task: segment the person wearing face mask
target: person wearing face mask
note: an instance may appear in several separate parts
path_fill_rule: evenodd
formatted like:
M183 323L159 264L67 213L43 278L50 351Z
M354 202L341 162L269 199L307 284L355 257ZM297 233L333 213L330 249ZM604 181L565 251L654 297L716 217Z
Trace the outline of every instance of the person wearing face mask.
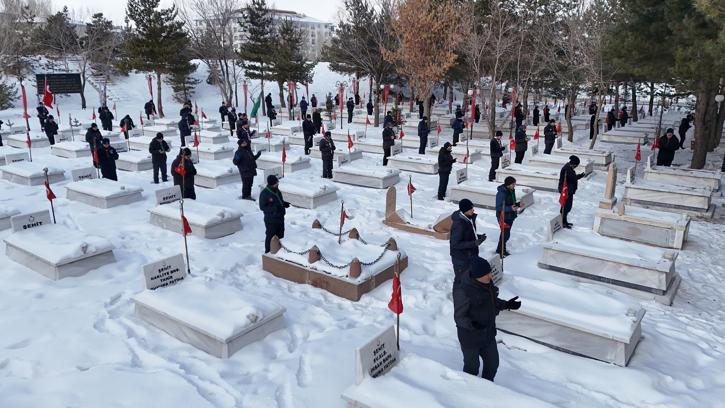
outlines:
M490 146L490 151L491 165L488 177L488 182L493 182L496 176L496 171L499 167L501 158L505 150L505 146L502 145L501 140L503 135L501 131L496 131L495 138L491 139Z
M584 173L576 174L575 170L580 163L580 160L577 156L573 155L569 157L569 162L563 166L560 172L558 188L560 194L566 184L568 192L566 203L561 207L562 221L562 225L564 228L571 229L573 224L569 223L567 217L573 206L573 199L578 187L578 180L586 176Z
M452 170L452 166L456 161L456 159L452 157L451 150L452 152L452 145L448 142L446 142L443 147L440 148L438 156L438 166L439 182L437 200L443 200L446 194L446 192L450 174Z
M454 212L451 216L452 223L449 243L450 249L450 254L454 271L454 289L468 273L471 258L479 255L479 247L486 239L486 234L477 234L476 220L477 216L472 203L469 199L462 199L459 203L459 210Z

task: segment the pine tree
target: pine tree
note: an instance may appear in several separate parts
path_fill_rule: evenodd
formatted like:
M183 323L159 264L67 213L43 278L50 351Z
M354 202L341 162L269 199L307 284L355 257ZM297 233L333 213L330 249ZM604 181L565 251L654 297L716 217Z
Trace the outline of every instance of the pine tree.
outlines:
M17 97L17 89L15 84L9 83L3 80L4 81L0 81L0 110L8 109L14 106L13 102Z
M168 8L159 8L160 0L128 0L127 9L127 18L135 23L135 29L127 39L126 44L127 58L126 63L129 68L149 72L154 72L156 76L157 90L157 111L160 117L164 117L161 92L161 83L162 75L171 74L178 55L182 53L188 41L182 22L176 20L177 12L175 6Z
M240 24L246 33L247 37L239 51L239 56L243 61L242 65L248 78L261 80L261 93L264 94L264 81L273 79L270 62L273 58L274 51L272 48L274 37L273 19L265 0L251 0L244 10L243 17ZM266 106L262 103L263 115L266 115Z
M279 96L282 107L286 106L285 101L283 85L285 81L299 82L311 81L315 62L309 63L305 60L301 47L303 43L303 33L289 20L285 19L279 26L275 37L274 46L275 52L273 55L271 70L273 79L279 84ZM290 120L294 120L291 107L289 108L289 116ZM289 95L290 99L294 98L294 95Z
M164 81L170 85L174 92L173 99L180 103L191 100L194 94L194 89L201 81L193 77L199 65L189 62L191 50L186 50L179 54L179 58L176 58L171 67L171 71Z

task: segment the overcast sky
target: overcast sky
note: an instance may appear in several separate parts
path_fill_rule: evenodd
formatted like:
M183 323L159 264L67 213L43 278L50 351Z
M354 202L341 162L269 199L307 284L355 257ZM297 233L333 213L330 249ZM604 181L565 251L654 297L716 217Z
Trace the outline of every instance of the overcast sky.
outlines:
M109 18L113 20L115 24L121 25L125 17L126 0L52 0L55 11L59 10L64 6L68 6L69 9L78 11L82 15L89 15L97 12L101 12ZM334 22L339 8L342 4L342 0L268 0L268 4L272 5L276 8L296 11L321 20ZM161 0L161 7L167 7L173 4L175 0ZM246 4L246 0L242 0L242 4Z

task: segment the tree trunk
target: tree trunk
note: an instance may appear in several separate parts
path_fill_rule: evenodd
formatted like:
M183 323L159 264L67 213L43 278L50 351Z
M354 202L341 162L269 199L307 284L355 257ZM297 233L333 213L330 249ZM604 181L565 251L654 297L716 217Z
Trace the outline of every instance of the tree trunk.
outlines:
M706 129L708 106L707 102L713 98L712 89L706 81L701 79L697 81L695 94L697 99L694 121L694 139L695 145L692 157L691 166L692 169L701 169L705 167L708 147Z
M604 98L600 91L597 97L597 104L598 108L596 112L593 137L590 142L589 149L593 149L595 145L599 133L600 127L599 118L602 111L603 111Z
M157 112L160 118L164 118L161 89L162 88L161 81L161 73L157 71L156 73L157 81Z
M618 118L619 116L620 109L619 104L620 96L619 87L619 83L615 84L615 96L614 101L615 117Z
M81 106L82 109L86 109L87 105L87 104L86 100L84 91L85 93L86 80L84 76L81 76L81 86L80 90Z
M279 93L280 107L282 108L286 108L286 106L283 88L283 82L277 81L277 83L279 87Z
M568 134L567 139L569 142L573 142L573 136L574 132L572 120L573 114L576 107L576 103L577 89L575 88L571 88L567 100L568 108L565 113L565 119L567 124Z
M489 133L491 137L494 137L496 129L496 103L495 103L497 95L496 94L496 87L497 85L494 79L491 84L491 88L489 101L490 109L487 120L487 124L489 129Z
M448 91L447 96L448 104L449 110L448 108L448 113L450 114L454 113L452 112L453 94L453 87L452 85L448 87Z
M378 77L374 82L374 87L371 79L371 92L374 92L375 97L374 98L374 119L373 123L374 127L380 127L380 107L381 91L379 87L383 77Z
M654 101L655 96L654 87L655 86L654 82L650 82L649 87L650 87L649 98L648 115L651 116L653 115Z
M707 104L708 108L707 115L708 120L707 121L706 126L708 138L708 152L712 152L719 142L720 136L715 134L715 131L717 127L718 114L717 110L718 104L714 100L714 96ZM715 88L712 93L714 94L718 91Z
M266 95L265 96L264 89L264 79L262 79L261 82L261 98L260 102L262 109L263 116L267 116L266 107L266 103L264 99Z
M633 122L637 122L639 120L638 116L637 99L637 91L636 82L633 82L632 85L632 100L631 98L632 103L631 116Z
M432 91L432 86L430 90L423 95L425 95L424 104L424 116L428 118L430 118L431 103L430 102L431 96L433 92Z
M716 122L714 137L715 135L715 143L714 147L719 146L722 138L723 127L725 120L725 101L719 103L719 113L717 117L717 124Z

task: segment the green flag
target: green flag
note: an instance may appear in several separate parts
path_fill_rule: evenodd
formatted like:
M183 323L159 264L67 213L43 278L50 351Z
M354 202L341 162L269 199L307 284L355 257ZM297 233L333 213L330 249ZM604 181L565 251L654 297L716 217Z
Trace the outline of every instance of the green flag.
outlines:
M250 117L256 117L258 113L258 111L261 105L261 102L263 95L261 90L259 96L256 101L252 100L254 103L252 110L250 114Z

